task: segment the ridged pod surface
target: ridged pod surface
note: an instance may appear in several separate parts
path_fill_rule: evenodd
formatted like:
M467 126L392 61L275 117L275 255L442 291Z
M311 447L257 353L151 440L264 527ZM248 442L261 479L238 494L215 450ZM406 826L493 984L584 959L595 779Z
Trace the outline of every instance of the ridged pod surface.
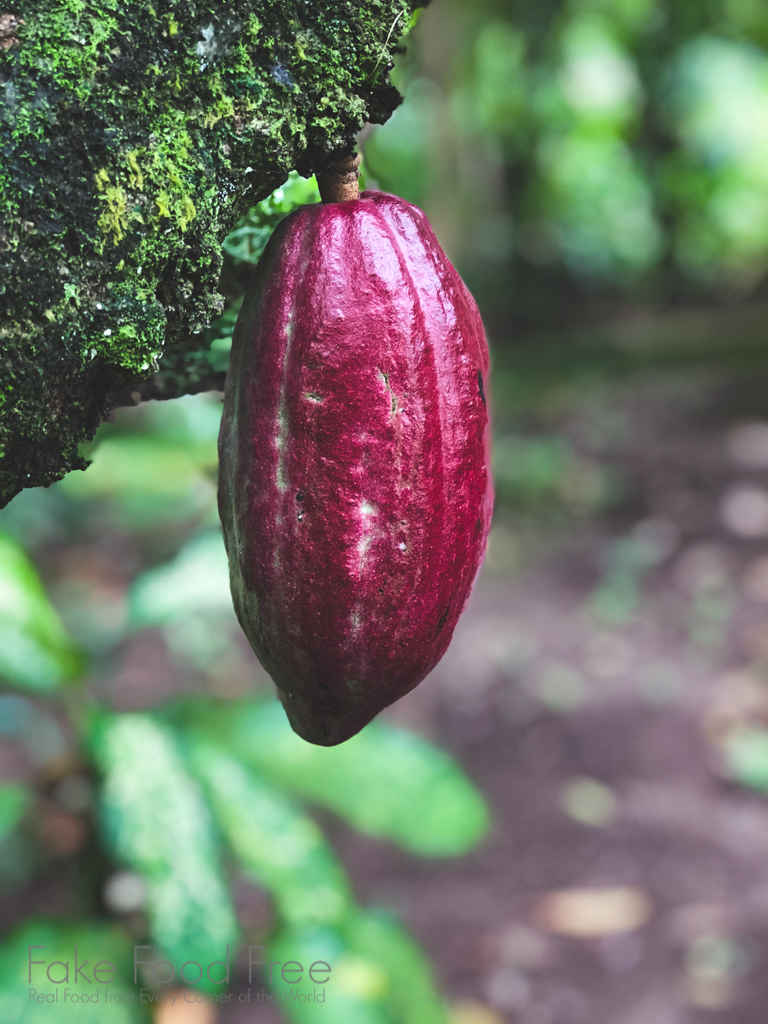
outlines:
M301 207L278 225L256 269L235 328L219 444L220 468L219 507L229 559L232 594L239 621L258 657L275 682L293 729L309 742L332 746L353 736L381 710L416 686L444 655L484 554L492 507L485 381L489 364L485 333L474 301L437 242L424 213L404 200L380 192L364 192L358 200Z

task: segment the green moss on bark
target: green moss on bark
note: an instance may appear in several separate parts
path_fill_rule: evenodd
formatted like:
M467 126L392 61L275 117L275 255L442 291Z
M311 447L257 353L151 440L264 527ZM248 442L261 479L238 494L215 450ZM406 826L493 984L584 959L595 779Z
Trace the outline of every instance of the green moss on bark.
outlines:
M223 239L246 209L279 187L293 167L308 175L332 151L348 143L366 120L385 121L400 99L388 81L396 22L406 19L409 0L232 0L226 4L183 0L41 0L32 5L17 1L0 12L6 33L0 39L0 506L23 487L46 485L73 468L84 468L77 445L93 434L115 391L147 378L157 369L165 349L183 336L200 332L221 309L217 289Z

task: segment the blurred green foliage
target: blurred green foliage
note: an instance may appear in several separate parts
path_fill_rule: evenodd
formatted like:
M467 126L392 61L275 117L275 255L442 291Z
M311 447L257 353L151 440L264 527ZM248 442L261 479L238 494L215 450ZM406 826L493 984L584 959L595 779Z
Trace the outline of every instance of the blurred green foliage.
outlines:
M105 840L117 861L134 870L146 883L148 926L155 942L176 965L192 959L205 965L218 959L224 949L235 944L237 932L234 910L221 873L210 813L198 787L186 769L173 732L146 715L125 715L98 722L93 739L94 759L102 780L100 791L100 828Z
M128 966L133 964L133 952L129 937L121 928L95 921L65 924L44 920L31 920L3 944L0 959L0 1019L5 1024L49 1024L54 1019L62 1024L149 1024L148 1007L130 1001L133 980ZM28 960L45 959L46 965L56 961L73 965L76 946L79 954L79 964L90 961L85 975L81 975L79 987L69 986L70 998L65 1000L63 990L55 1006L48 1002L37 1002L30 998L30 990L34 989L36 994L48 995L63 987L40 984L46 968L34 967L32 978L34 984L30 985ZM77 1001L71 998L87 990L82 977L89 977L94 964L101 961L107 961L119 967L108 990L112 999L106 1006L103 987L99 1002ZM64 978L64 967L55 966L52 977ZM70 977L73 981L74 967L70 966ZM120 1002L122 996L129 1001Z
M196 738L191 741L190 758L195 771L203 782L225 837L248 876L273 893L281 917L287 925L313 923L337 923L344 919L352 904L352 896L344 873L318 827L290 801L228 752L228 746L222 747ZM242 813L247 806L248 816Z
M733 731L727 738L725 746L725 766L730 776L743 785L764 792L768 792L768 730L756 725L749 725Z
M0 678L4 677L20 688L35 690L51 690L77 675L82 666L82 661L76 648L65 631L32 566L23 551L9 538L0 534Z
M418 947L392 916L381 912L357 912L348 916L341 930L289 926L278 938L275 950L278 958L296 957L300 960L317 957L319 949L325 962L337 964L334 1003L312 1003L302 1015L296 1004L290 1004L291 1019L301 1024L338 1024L339 1020L361 1024L446 1024L445 1009L429 979L428 965Z
M768 8L757 0L551 0L545 4L532 0L444 0L428 9L399 72L408 100L385 126L376 129L365 144L366 167L378 186L416 202L444 229L444 243L479 294L551 318L553 293L564 317L576 298L600 291L665 300L703 294L713 288L741 295L757 287L768 267Z
M0 785L0 839L10 834L16 828L29 805L30 794L24 786L16 783L8 783Z
M388 838L414 852L431 856L454 855L466 852L485 834L488 825L485 804L452 760L419 737L377 721L343 744L332 748L317 747L300 740L288 725L281 707L272 701L246 707L234 706L204 711L205 728L214 732L231 752L288 791L332 809L366 834Z

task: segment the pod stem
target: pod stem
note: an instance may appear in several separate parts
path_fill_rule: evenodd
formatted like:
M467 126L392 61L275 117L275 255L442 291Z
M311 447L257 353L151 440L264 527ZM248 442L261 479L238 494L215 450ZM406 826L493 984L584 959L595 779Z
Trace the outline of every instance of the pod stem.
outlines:
M359 188L358 181L360 164L361 160L360 155L353 152L346 152L333 156L317 173L317 180L321 198L323 203L335 203L359 199Z

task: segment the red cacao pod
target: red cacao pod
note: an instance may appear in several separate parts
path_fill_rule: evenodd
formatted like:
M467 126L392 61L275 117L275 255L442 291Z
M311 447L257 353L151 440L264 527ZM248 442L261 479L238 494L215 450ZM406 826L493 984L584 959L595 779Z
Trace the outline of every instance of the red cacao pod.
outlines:
M314 744L335 745L355 734L380 711L419 683L445 652L482 560L492 509L485 382L489 354L476 304L439 245L423 212L401 198L367 191L356 200L305 206L285 218L275 231L257 267L236 325L219 442L220 470L219 507L229 559L232 593L238 618L259 659L274 680L294 731Z

